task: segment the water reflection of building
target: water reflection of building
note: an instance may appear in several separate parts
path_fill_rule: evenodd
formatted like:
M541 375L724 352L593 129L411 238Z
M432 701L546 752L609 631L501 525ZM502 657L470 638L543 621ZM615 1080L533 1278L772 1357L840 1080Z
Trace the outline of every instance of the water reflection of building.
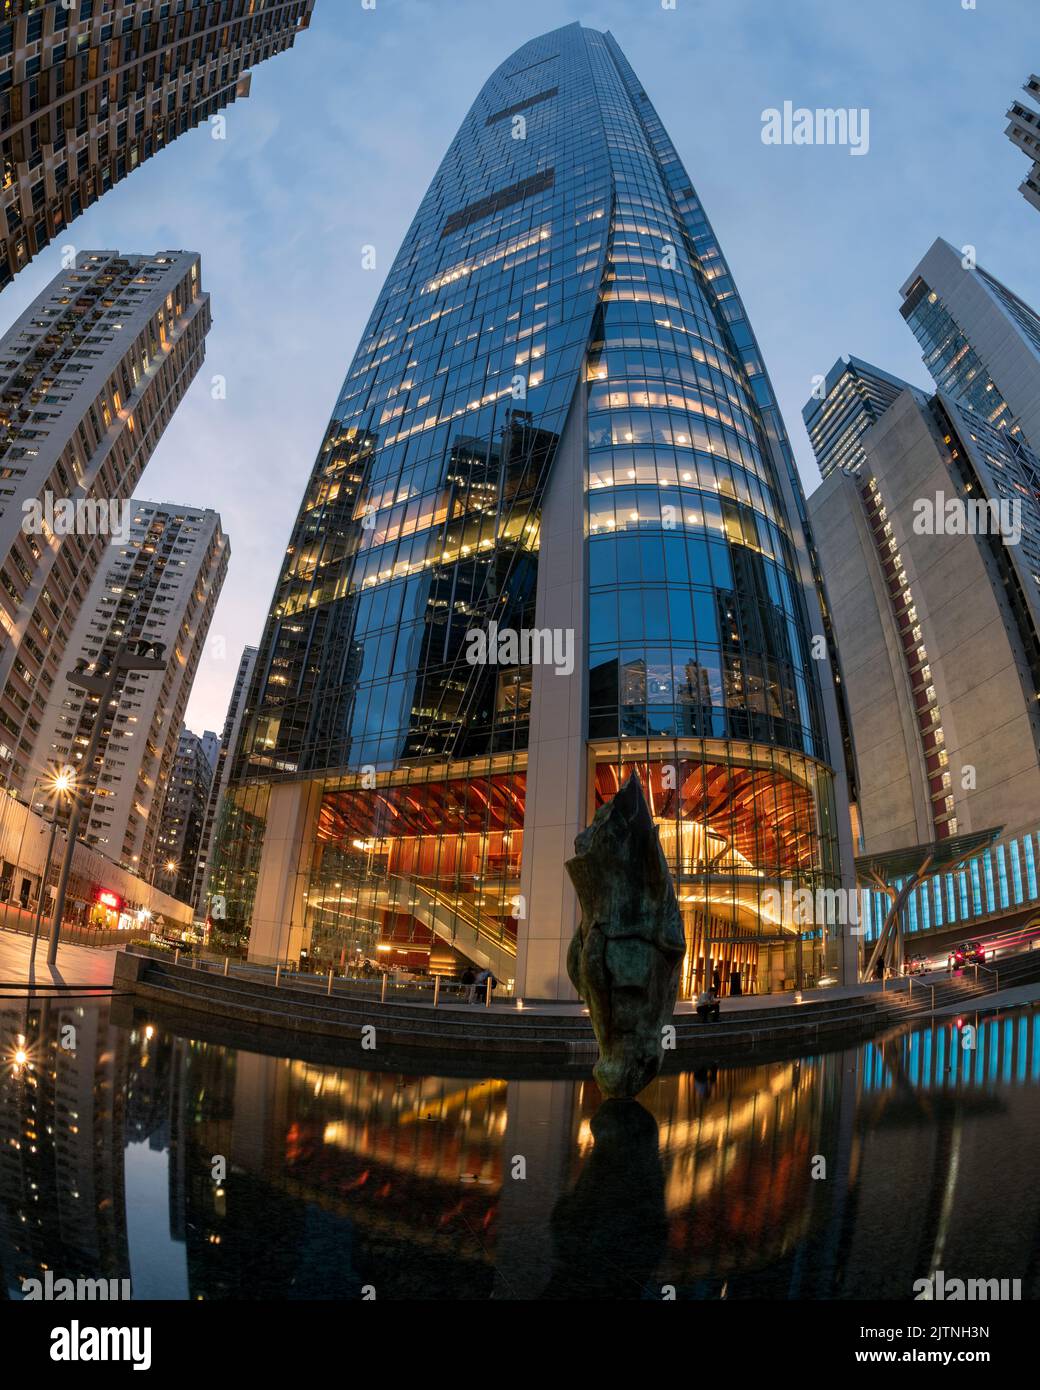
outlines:
M742 1069L705 1068L659 1079L642 1097L645 1123L610 1127L592 1082L459 1080L347 1069L223 1048L137 1025L126 1034L109 1027L104 1005L49 1005L0 1013L0 1265L9 1292L46 1267L57 1275L120 1278L171 1255L148 1227L127 1228L124 1174L151 1149L168 1151L169 1236L184 1246L191 1299L360 1298L369 1286L379 1299L531 1299L587 1287L619 1297L659 1298L669 1285L679 1298L911 1298L914 1282L941 1268L951 1277L1023 1279L1023 1298L1040 1295L1040 1199L1033 1173L1033 1140L1040 1124L1040 1017L1024 1013L980 1022L973 1051L953 1019L848 1051ZM602 1270L601 1243L634 1212L646 1232L613 1270ZM58 1028L68 1021L78 1027L76 1055L54 1052ZM573 1236L576 1219L589 1228L588 1250ZM10 1065L18 1046L30 1053L31 1067Z
M191 1044L182 1050L184 1073L180 1110L174 1118L173 1142L183 1183L181 1193L191 1298L352 1298L370 1283L381 1297L488 1297L492 1274L489 1249L500 1178L498 1167L504 1084L429 1080L347 1071ZM227 1158L226 1180L213 1180L213 1156Z
M1021 1013L981 1023L974 1050L964 1048L964 1029L952 1022L881 1045L867 1044L862 1052L862 1097L855 1179L857 1211L846 1232L841 1288L844 1297L907 1297L907 1278L927 1278L942 1268L948 1277L1022 1278L1022 1298L1035 1299L1040 1293L1040 1196L1035 1181L1035 1146L1040 1118L1040 1018Z
M915 1279L930 1277L937 1268L972 1278L1021 1277L1026 1299L1040 1290L1040 1199L1030 1173L1031 1136L1040 1120L1040 1019L1026 1017L981 1023L975 1052L963 1050L963 1032L952 1021L858 1050L741 1071L710 1068L660 1080L641 1098L658 1123L668 1248L652 1280L629 1295L656 1298L670 1284L681 1298L911 1298ZM594 1086L523 1082L510 1085L506 1152L530 1155L529 1181L503 1185L496 1263L496 1296L540 1298L554 1267L552 1223L562 1193L575 1189L591 1144L591 1122L601 1102ZM813 1176L819 1157L826 1168Z
M107 1011L93 1003L43 1001L0 1008L0 1270L10 1296L20 1297L22 1281L53 1270L55 1278L129 1278L123 1162L125 1131L126 1034L108 1024Z
M1033 1195L1026 1138L1040 1105L1040 1020L982 1023L969 1070L962 1069L961 1034L950 1023L854 1051L742 1070L711 1068L660 1080L642 1098L658 1126L667 1246L643 1297L674 1285L678 1297L910 1297L913 1281L940 1266L979 1277L1038 1277L1029 1250L1040 1224L1040 1199ZM192 1273L194 1296L228 1296L242 1279L254 1288L253 1261L269 1262L271 1295L306 1281L307 1249L318 1250L341 1298L371 1284L383 1298L540 1298L554 1272L554 1218L563 1196L574 1189L589 1159L599 1096L594 1085L561 1081L474 1082L358 1072L239 1053L233 1076L219 1050L193 1048L184 1113L192 1119L186 1223L196 1228ZM1022 1222L1013 1258L997 1260L986 1232L1008 1201L1014 1201ZM1023 1136L1021 1147L1000 1143L1003 1173L999 1194L987 1176L987 1153L1008 1124ZM209 1157L227 1152L232 1173L220 1194L208 1177ZM816 1157L826 1160L825 1177L812 1176Z

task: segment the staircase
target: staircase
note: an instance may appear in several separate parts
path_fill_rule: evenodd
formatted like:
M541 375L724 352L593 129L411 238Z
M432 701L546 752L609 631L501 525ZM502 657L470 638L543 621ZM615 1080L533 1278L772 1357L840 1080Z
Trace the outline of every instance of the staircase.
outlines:
M113 985L153 1011L158 1008L179 1015L207 1015L273 1050L283 1048L287 1039L337 1041L338 1055L367 1064L389 1064L387 1052L414 1060L422 1052L427 1068L436 1054L455 1071L483 1073L490 1063L501 1076L505 1058L513 1069L587 1067L598 1051L587 1015L517 1008L510 1002L483 1008L444 1003L386 1002L365 995L349 982L335 980L330 994L326 978L294 976L275 987L271 977L220 972L219 968L178 964L137 952L120 952ZM798 1055L817 1046L832 1048L900 1026L946 1006L975 1004L994 992L993 974L980 970L978 982L972 973L924 985L901 980L893 988L844 997L817 997L800 1004L725 1011L718 1023L705 1022L689 1011L674 1015L675 1049L665 1056L671 1069L700 1059L760 1062L774 1056ZM1040 981L1040 950L1002 959L999 966L1000 989ZM364 1028L374 1029L380 1057L359 1047Z
M438 938L478 967L488 969L503 983L516 977L516 943L503 940L499 926L490 926L478 912L459 903L455 897L423 886L411 880L397 879L407 894L404 900L409 904L408 910Z

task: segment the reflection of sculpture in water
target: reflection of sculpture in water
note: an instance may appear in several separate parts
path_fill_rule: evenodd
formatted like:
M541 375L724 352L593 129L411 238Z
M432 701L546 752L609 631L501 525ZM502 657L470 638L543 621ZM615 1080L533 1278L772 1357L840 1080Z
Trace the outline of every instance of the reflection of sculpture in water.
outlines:
M660 1289L647 1288L664 1254L667 1236L664 1175L659 1153L657 1121L642 1105L635 1101L605 1100L590 1123L595 1143L573 1190L559 1198L552 1214L553 1268L543 1299L604 1299L660 1297Z
M591 824L575 838L575 857L565 863L581 904L582 918L568 949L567 974L587 1007L601 1052L593 1074L605 1096L633 1098L658 1074L663 1058L663 1028L672 1020L685 945L682 921L669 869L637 772L633 772L611 801L598 810Z

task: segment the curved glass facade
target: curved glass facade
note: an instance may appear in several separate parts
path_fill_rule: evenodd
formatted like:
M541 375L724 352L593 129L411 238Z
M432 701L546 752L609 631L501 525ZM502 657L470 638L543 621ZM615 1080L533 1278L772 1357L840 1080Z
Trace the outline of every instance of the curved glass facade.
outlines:
M341 393L286 552L256 668L213 875L236 926L261 913L272 809L297 788L296 851L274 916L292 917L291 944L331 964L376 951L446 971L469 957L509 982L528 907L521 892L530 731L538 722L539 685L528 649L473 663L471 636L534 630L548 480L578 466L586 511L572 545L587 547L568 634L580 647L568 678L581 682L588 792L581 825L628 767L639 765L680 883L690 947L685 986L724 967L763 988L790 974L791 958L765 972L759 945L784 946L784 924L763 920L760 889L788 878L813 886L836 883L838 853L824 704L809 641L819 622L803 524L803 503L782 423L739 299L687 175L614 39L574 24L525 44L488 79L440 166L390 271ZM577 418L587 434L578 453L559 444Z

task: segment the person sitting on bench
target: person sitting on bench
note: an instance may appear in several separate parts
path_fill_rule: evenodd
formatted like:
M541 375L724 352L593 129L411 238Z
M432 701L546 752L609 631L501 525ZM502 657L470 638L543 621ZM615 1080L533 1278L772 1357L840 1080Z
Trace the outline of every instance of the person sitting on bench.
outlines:
M696 1002L696 1011L699 1017L706 1020L718 1021L720 1017L720 1005L714 990L709 990L699 995Z

